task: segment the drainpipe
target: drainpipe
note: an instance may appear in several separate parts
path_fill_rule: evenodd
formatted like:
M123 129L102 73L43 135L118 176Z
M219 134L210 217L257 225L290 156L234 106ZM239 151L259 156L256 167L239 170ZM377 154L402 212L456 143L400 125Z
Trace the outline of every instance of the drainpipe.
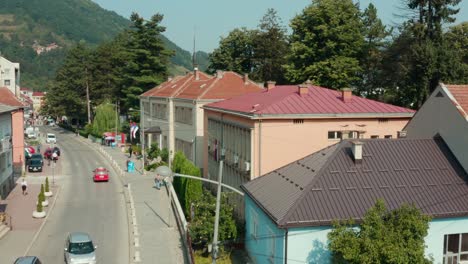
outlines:
M288 256L288 230L286 227L285 236L285 246L284 259L284 263L287 264Z
M262 121L263 120L259 119L259 148L258 153L259 151L258 155L259 159L258 160L258 173L257 177L261 176L261 148L262 150L261 141L262 125Z

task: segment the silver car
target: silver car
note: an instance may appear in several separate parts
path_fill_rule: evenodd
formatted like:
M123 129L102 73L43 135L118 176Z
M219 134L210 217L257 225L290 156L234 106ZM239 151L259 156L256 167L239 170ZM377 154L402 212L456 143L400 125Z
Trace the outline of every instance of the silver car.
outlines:
M64 253L65 263L70 264L96 264L96 255L95 250L98 246L94 246L92 240L88 234L83 232L73 232L68 235L65 244Z

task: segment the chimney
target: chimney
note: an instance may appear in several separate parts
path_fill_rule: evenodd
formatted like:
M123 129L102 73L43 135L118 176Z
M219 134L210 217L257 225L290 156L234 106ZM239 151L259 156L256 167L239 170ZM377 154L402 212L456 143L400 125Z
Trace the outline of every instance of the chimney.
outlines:
M275 88L275 86L276 82L274 81L267 81L267 91L269 91Z
M400 138L406 138L407 136L407 132L405 131L398 131L397 133L397 137Z
M244 74L243 78L244 84L245 85L249 84L248 83L248 79L249 81L248 76L248 74Z
M221 70L217 70L216 73L217 78L220 79L223 77L223 71Z
M199 71L197 67L196 68L195 66L194 71L195 80L199 80L200 79L199 76Z
M299 84L298 92L300 96L306 96L304 95L308 94L309 90L309 85L305 84L301 84L300 86Z
M341 88L342 94L342 98L343 102L347 103L352 101L352 90L349 88L343 88L342 90Z
M353 156L356 165L362 163L363 145L365 143L358 141L352 141L351 144L351 148Z

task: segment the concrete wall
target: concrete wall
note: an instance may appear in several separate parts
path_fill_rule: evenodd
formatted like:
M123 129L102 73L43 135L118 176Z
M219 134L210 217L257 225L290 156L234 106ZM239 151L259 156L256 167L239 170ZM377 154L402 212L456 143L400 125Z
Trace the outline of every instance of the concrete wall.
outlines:
M432 137L438 133L442 136L450 149L467 172L468 170L468 122L456 107L456 106L452 100L450 92L442 87L439 86L430 96L406 127L407 135L408 138L428 138ZM436 96L440 91L443 97L438 97Z
M284 246L285 230L279 229L276 226L264 212L258 208L254 202L246 195L245 200L246 232L245 235L245 247L247 252L253 263L262 264L270 264L272 263L277 264L284 263ZM257 224L257 228L256 235L254 235L253 226L255 220Z

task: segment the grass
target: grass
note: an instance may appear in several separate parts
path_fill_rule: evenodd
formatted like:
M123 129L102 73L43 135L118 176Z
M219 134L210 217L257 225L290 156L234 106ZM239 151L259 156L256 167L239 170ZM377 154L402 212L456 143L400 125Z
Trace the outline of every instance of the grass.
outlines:
M210 264L212 263L212 259L211 254L208 254L208 256L204 256L206 255L201 251L195 251L194 254L195 263L200 264ZM219 257L216 261L217 264L233 264L232 260L231 262L230 254L228 253L227 253L223 256Z

